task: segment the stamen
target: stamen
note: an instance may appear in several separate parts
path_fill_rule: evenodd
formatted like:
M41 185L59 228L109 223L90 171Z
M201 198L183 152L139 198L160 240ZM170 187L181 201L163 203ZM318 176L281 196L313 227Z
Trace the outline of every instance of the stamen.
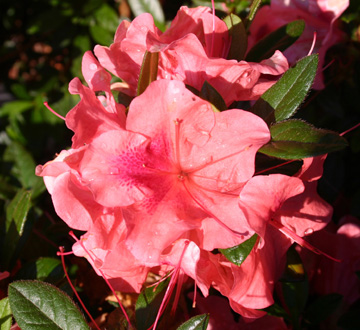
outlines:
M213 29L211 46L211 54L210 54L212 58L214 56L214 52L215 36L215 4L214 0L211 0L212 6L212 13L213 17L211 18L213 18L212 23L213 24L212 29Z
M179 142L180 134L180 125L182 122L183 121L177 118L174 122L175 124L175 136L176 146L175 144L176 151L175 156L176 154L176 163L178 164L179 168L181 168L180 157L180 140Z
M341 136L345 135L346 134L359 127L360 125L360 123L357 124L351 128L339 134Z
M90 319L93 323L95 327L99 330L101 330L85 306L79 295L76 290L71 281L67 272L64 259L64 255L66 255L68 254L64 252L64 249L61 245L59 248L60 250L61 251L56 254L59 255L60 255L63 267L64 273L71 288L81 305L84 310L89 317Z
M175 175L179 173L176 172L171 172L162 170L155 168L150 167L146 164L144 163L143 162L142 167L160 174L169 175Z
M63 119L65 122L66 118L55 112L48 104L48 102L47 102L42 103L45 105L48 110L61 119Z
M197 290L196 279L194 282L194 294L193 299L192 308L195 308L196 306L196 300Z
M159 309L154 323L152 327L155 330L159 320L162 313L165 309L168 303L173 291L180 272L181 270L181 263L188 246L190 242L185 240L184 244L184 248L180 257L178 265L176 267L172 277L167 288L162 302ZM174 300L174 306L175 304L175 300Z
M315 247L292 231L275 220L271 219L269 223L280 231L285 235L295 241L299 245L308 249L319 255L323 255L334 261L339 262L341 262L341 260L335 258L327 254L319 249Z
M219 225L233 234L242 238L247 235L247 232L243 233L241 233L230 228L225 224L218 218L203 206L192 194L186 185L184 180L183 185L185 189L189 195L200 208L216 221Z
M106 276L103 271L99 268L97 266L97 270L98 270L108 286L116 298L119 305L128 323L130 330L132 327L132 326L129 318L122 304L120 299L116 293L114 289L106 277ZM88 250L84 245L82 241L77 238L71 230L69 233L70 236L74 238L76 242L78 242L87 254L92 261L94 265L96 265L96 261L94 258L95 257L96 258L95 254L93 258L92 253L93 255L93 252Z
M190 170L185 171L188 173L188 174L196 172L201 170L207 166L212 165L216 163L224 160L231 157L241 153L248 150L248 149L252 147L252 145L249 145L241 150L228 155L218 159L214 161L215 160L212 160L209 162L202 165L197 168Z
M274 166L257 172L253 175L258 175L265 172L275 169L282 166L286 165L295 161L297 160L292 160L285 162Z
M314 49L316 42L317 37L317 33L318 32L314 31L312 44L308 54L307 55L307 56L311 55Z

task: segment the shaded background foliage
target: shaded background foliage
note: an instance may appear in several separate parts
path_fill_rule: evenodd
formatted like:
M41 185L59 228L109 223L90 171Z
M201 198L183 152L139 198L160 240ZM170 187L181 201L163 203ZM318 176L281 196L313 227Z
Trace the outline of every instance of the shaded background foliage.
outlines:
M34 175L36 164L42 164L54 157L56 152L69 147L72 134L65 126L63 121L46 110L43 104L46 100L63 117L79 101L78 96L70 95L67 90L68 83L74 76L81 77L81 60L84 52L93 49L95 44L109 45L121 19L132 19L131 10L125 1L97 0L34 0L30 1L14 0L2 0L0 4L1 27L0 38L0 235L0 271L10 271L12 276L7 280L0 282L0 299L6 296L8 282L17 279L41 279L54 284L69 292L59 261L54 258L59 245L65 245L67 250L71 249L72 242L67 235L69 229L55 214L50 197L45 191L42 179ZM312 91L297 116L310 122L316 126L342 132L360 122L360 2L353 0L342 18L341 25L346 34L344 43L337 45L329 50L326 62L335 61L324 71L326 88L322 91ZM334 208L333 222L337 223L342 216L349 214L360 217L360 179L358 167L360 148L360 128L346 135L349 145L347 149L329 155L325 165L324 175L319 184L319 192ZM95 316L114 307L103 302L107 286L94 273L85 260L69 257L70 273ZM184 1L162 1L166 21L170 21ZM228 1L238 13L245 10L250 1ZM193 4L208 4L210 1L192 1Z

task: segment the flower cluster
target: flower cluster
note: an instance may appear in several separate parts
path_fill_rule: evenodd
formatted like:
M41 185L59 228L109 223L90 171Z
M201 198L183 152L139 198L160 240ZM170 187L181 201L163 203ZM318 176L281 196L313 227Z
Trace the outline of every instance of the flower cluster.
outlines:
M162 275L171 272L191 277L206 298L212 286L228 299L233 310L247 318L258 318L266 314L260 310L273 304L273 288L282 271L287 251L294 241L317 252L303 237L323 228L331 218L332 208L317 195L316 187L325 157L305 159L299 172L292 176L281 174L264 175L255 172L255 156L259 149L270 141L270 131L264 120L252 113L232 106L237 101L257 100L289 68L287 58L278 50L269 58L257 63L226 59L231 43L226 24L204 7L192 9L182 7L168 30L163 33L158 30L149 14L140 15L131 23L123 20L110 47L96 46L93 55L90 51L83 56L82 69L87 87L77 77L70 82L69 92L80 95L81 101L66 115L66 126L74 132L71 149L62 151L54 160L37 167L37 174L43 176L57 213L70 227L87 232L72 248L76 255L86 257L98 273L106 277L117 290L140 292L149 272ZM144 54L157 54L156 79L148 84L144 92L138 88L144 66ZM249 255L237 265L229 261L221 251L234 247L253 239L253 247ZM204 84L208 83L220 94L228 109L220 112L207 100L198 96ZM114 90L131 98L128 108L116 100ZM122 81L114 83L110 72Z

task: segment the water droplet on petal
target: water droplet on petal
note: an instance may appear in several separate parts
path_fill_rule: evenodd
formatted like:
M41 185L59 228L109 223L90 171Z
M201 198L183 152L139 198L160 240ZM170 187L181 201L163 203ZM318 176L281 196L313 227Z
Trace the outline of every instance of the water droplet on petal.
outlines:
M245 78L249 76L249 72L246 72L242 74L242 77Z
M110 175L115 175L119 174L119 168L115 167L111 167L109 170Z
M305 230L304 234L307 236L308 235L310 235L315 231L311 228L309 228Z
M98 66L94 63L91 63L90 66L90 70L94 70L93 71L97 70Z

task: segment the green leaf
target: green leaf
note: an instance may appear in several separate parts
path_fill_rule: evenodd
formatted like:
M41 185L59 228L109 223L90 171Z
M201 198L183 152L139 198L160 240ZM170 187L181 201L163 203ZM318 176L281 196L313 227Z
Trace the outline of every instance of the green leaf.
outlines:
M12 322L12 315L10 306L8 298L3 298L5 299L0 300L0 330L8 330L11 328Z
M257 240L258 236L259 235L255 234L253 236L244 242L234 247L233 247L226 249L219 249L219 250L228 260L236 265L240 266L245 260L250 253L254 246Z
M209 319L209 314L201 314L203 315L198 315L194 317L193 317L186 322L181 325L181 326L176 329L179 330L206 330L208 325Z
M343 297L341 294L334 293L326 295L320 297L316 300L308 307L304 313L303 317L306 323L313 325L318 324L325 320L332 314L333 314L340 305L342 303Z
M97 25L110 32L113 34L115 33L117 28L119 24L119 18L116 11L113 8L106 4L103 4L94 14L96 21L97 21Z
M226 103L222 97L218 92L211 84L206 81L205 81L200 92L199 97L200 97L205 100L210 102L216 109L216 111L223 111L227 109Z
M246 57L246 61L253 62L259 62L272 56L276 50L284 51L296 41L300 37L304 30L305 26L305 22L302 20L296 20L285 25L274 31L266 36L262 39L255 45L251 49L248 53Z
M55 283L63 278L64 274L61 262L60 260L56 258L42 257L35 261L32 261L24 265L19 271L16 276L17 279L36 279L52 283Z
M250 8L249 13L247 17L248 22L250 22L254 19L255 15L261 4L262 0L253 0L251 5Z
M90 329L83 316L71 299L56 287L39 281L18 281L9 285L9 298L11 309L16 320L22 330L57 330L61 329L74 330L79 330Z
M264 119L265 122L269 125L274 121L278 122L289 118L294 115L296 111L306 96L311 87L316 74L318 62L318 55L311 55L302 59L293 67L286 71L276 84L266 91L250 110L252 112Z
M150 287L145 289L139 296L136 303L135 310L136 318L137 330L146 330L151 327L155 320L160 306L164 296L166 288L169 282L169 278L161 282L155 287Z
M139 77L138 85L137 90L137 95L138 95L142 94L149 85L152 82L156 80L157 76L158 68L159 54L158 52L152 53L146 50L143 60Z
M282 290L284 301L290 314L289 316L294 329L299 329L299 323L300 317L305 306L308 298L308 294L309 286L307 276L304 270L301 259L295 249L295 244L287 251L287 262L286 269L283 276L281 280Z
M155 24L160 28L164 28L165 26L165 16L160 3L159 0L128 0L128 3L131 9L135 16L138 16L144 13L149 13L153 16Z
M33 101L23 101L19 100L17 101L13 101L5 103L0 109L0 117L8 116L15 117L25 111L33 107L34 105Z
M228 55L227 54L227 59L234 59L238 61L242 60L244 58L247 48L247 35L245 27L240 17L234 14L230 14L223 19L228 28L229 36L231 39L231 43Z
M89 25L89 31L91 36L94 40L96 42L102 45L108 46L113 43L113 40L114 34L108 30L103 27L95 25L91 25L90 27Z
M295 119L274 124L274 125L270 127L271 137L272 137L270 142L258 150L260 152L270 156L286 159L299 159L318 156L331 152L341 150L347 146L347 141L337 133L327 130L314 128L312 125L300 120Z
M13 255L18 247L19 240L23 235L25 233L24 229L29 211L31 207L31 192L24 189L20 189L12 200L6 208L6 220L5 225L6 233L4 241L4 246L2 256L2 261L4 265L8 265Z
M36 164L31 154L18 142L12 141L9 145L4 155L4 160L8 161L13 162L12 174L18 179L24 188L34 188L36 194L41 193L44 189L43 179L35 175L35 170Z
M31 206L31 192L21 188L7 207L6 210L6 231L8 232L10 227L13 222L19 236L22 235L27 216Z

